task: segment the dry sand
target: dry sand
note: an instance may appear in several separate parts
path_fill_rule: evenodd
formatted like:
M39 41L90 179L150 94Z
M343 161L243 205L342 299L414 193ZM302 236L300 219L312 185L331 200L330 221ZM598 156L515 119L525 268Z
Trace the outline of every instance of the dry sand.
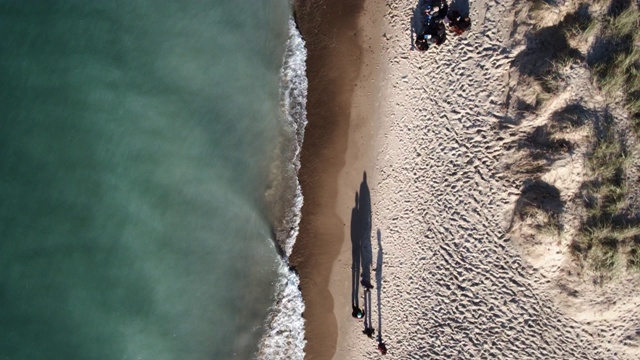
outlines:
M351 2L337 0L320 2L297 1L297 17L309 51L308 68L309 77L308 124L302 156L301 183L305 198L300 233L291 261L301 276L301 286L306 305L307 359L369 359L378 357L375 338L381 335L388 348L387 359L503 358L508 359L609 359L617 356L596 344L579 323L558 309L534 280L531 271L506 237L511 205L519 193L501 174L500 162L506 140L496 126L505 111L510 65L514 56L509 40L514 14L512 1L483 0L470 4L472 30L459 38L450 35L445 45L424 53L411 51L412 35L411 26L418 0ZM352 264L352 237L354 233L369 232L372 274L372 326L377 330L373 340L362 334L363 322L351 318ZM365 171L371 195L371 228L367 230L366 217L353 212L357 192L365 213L361 182ZM469 6L459 1L452 4L452 8ZM358 294L360 306L363 294L361 287Z

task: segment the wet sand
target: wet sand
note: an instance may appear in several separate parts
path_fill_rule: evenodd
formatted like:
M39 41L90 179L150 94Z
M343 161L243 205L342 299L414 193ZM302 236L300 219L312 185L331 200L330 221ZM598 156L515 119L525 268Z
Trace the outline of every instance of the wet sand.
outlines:
M345 321L352 320L350 296L351 252L347 231L355 196L365 171L372 170L375 154L371 145L374 139L377 96L379 29L382 22L383 2L327 0L320 2L297 1L295 5L296 19L308 49L307 70L309 89L307 107L308 122L301 157L302 166L299 173L304 199L299 235L291 257L291 263L300 274L302 291L306 306L305 316L306 322L306 359L330 359L334 357Z

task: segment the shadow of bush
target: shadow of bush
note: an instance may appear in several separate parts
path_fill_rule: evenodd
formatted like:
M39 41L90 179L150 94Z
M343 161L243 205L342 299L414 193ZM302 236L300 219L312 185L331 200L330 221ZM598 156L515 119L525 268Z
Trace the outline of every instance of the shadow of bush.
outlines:
M541 78L549 75L554 69L555 65L559 60L570 59L582 59L582 54L577 50L571 47L568 42L565 30L562 24L558 24L544 28L525 34L526 44L526 48L515 57L514 63L516 67L521 74L537 78Z
M529 212L532 208L540 210L548 214L560 214L564 211L565 205L564 201L562 201L559 190L554 186L542 180L539 179L526 181L520 196L516 202L514 209L514 216L518 217L520 220L524 220Z
M553 113L550 118L551 119L550 130L553 131L564 132L584 126L588 122L593 121L594 113L592 110L588 109L579 103L571 103Z
M572 143L565 139L561 138L554 138L552 132L546 124L535 128L536 129L519 144L519 149L527 149L530 151L532 158L539 158L547 156L552 156L563 153L570 152L573 148Z

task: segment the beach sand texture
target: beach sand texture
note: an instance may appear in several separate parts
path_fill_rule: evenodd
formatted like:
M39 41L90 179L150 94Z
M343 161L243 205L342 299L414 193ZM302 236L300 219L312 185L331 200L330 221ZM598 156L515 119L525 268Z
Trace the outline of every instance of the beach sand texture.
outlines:
M422 4L414 0L368 1L362 9L355 7L361 17L356 30L334 20L335 32L300 26L309 46L309 124L302 157L301 181L305 198L300 235L291 261L300 272L302 289L307 307L307 359L369 359L378 357L376 337L381 336L388 349L387 359L608 359L617 357L596 345L579 324L557 309L547 295L531 280L532 275L505 235L512 204L519 190L508 186L499 168L505 139L496 125L504 111L510 64L514 55L508 44L513 20L513 1L452 2L452 9L469 7L473 25L470 32L458 38L449 34L446 44L423 53L411 50L413 25ZM352 235L369 231L371 269L371 325L376 331L372 339L363 334L364 322L351 317L352 266ZM317 42L333 36L327 43L337 47L347 44L341 37L359 41L348 55L361 60L357 79L337 76L339 101L320 105L313 92L330 89L327 64L319 65ZM371 225L362 225L360 212L365 188L370 189ZM320 5L313 10L320 19L329 13ZM380 54L370 50L378 33ZM341 53L327 44L325 57ZM296 9L308 11L311 5L299 3ZM323 119L325 132L319 132L317 123ZM359 286L358 301L362 307L363 291ZM364 117L362 109L368 109L369 118ZM308 164L312 152L319 154ZM327 142L327 133L336 137ZM364 171L367 182L362 184Z

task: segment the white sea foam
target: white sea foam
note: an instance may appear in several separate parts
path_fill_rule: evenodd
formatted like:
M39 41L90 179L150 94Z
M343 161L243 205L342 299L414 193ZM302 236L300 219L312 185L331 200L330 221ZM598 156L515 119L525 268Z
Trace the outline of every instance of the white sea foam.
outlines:
M279 214L275 231L276 242L281 251L282 261L279 267L279 276L275 289L275 300L265 325L265 333L260 342L257 358L261 360L283 359L302 360L304 356L304 320L302 316L305 307L299 287L299 277L288 265L288 259L292 251L298 233L303 197L297 175L300 165L300 155L306 123L307 78L306 73L306 50L304 41L296 27L292 18L289 22L289 35L281 75L281 103L284 131L279 147L280 161L275 162L272 168L271 188L266 195L272 204L277 204L285 209Z

